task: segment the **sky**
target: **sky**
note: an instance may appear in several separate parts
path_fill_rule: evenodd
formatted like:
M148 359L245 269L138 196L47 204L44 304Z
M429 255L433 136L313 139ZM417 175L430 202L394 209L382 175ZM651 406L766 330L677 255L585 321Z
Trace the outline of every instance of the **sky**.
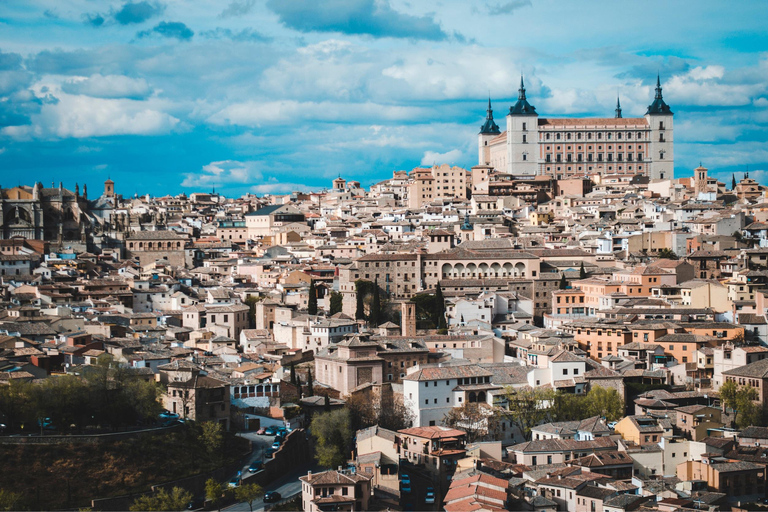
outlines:
M231 196L324 189L339 175L367 186L392 176L393 171L445 163L467 168L477 164L477 136L490 94L497 122L503 127L504 112L515 102L521 73L525 76L528 98L542 117L613 116L617 94L626 117L644 115L659 72L665 100L675 113L675 176L689 176L700 162L725 183L749 170L750 176L768 185L768 10L762 0L731 2L714 1L520 0L322 0L0 0L0 187L64 182L66 188L88 183L91 198L99 194L107 177L115 181L116 193L161 195L213 190Z

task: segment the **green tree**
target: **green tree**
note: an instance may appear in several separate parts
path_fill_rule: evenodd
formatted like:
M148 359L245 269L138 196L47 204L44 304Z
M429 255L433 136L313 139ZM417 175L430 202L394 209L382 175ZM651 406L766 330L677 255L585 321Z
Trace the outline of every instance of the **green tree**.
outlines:
M264 299L253 295L248 295L243 303L249 307L248 317L249 319L249 327L253 329L256 327L256 305Z
M581 279L585 279L587 276L587 274L585 270L583 260L580 265L579 278Z
M187 505L192 499L193 494L179 487L175 487L169 492L162 488L157 491L154 495L145 495L140 497L130 506L129 510L138 512L143 511L176 511L186 509Z
M329 412L331 409L330 397L327 393L325 396L324 394L324 410L325 412Z
M616 421L625 415L625 405L624 401L615 388L604 388L600 386L595 386L590 389L586 396L586 403L587 417L596 416L604 417L607 422Z
M381 307L380 290L378 284L377 277L374 282L373 296L373 300L369 317L370 318L370 322L373 327L377 327L379 324L381 316Z
M441 334L447 333L447 327L445 315L446 310L444 297L442 291L439 281L436 288L435 299L434 298L435 306L435 323L437 327Z
M309 368L307 374L307 395L305 396L312 396L314 395L313 386L313 378L311 370L311 368Z
M20 427L24 422L32 419L29 414L31 411L29 406L31 393L32 384L13 378L7 386L0 386L0 414L9 429L13 431Z
M731 409L734 413L734 422L738 428L744 428L750 426L760 426L762 422L760 407L755 402L759 398L757 390L750 385L739 386L733 381L728 381L721 386L720 391L720 396L723 404L726 409Z
M581 420L587 417L586 395L569 393L559 391L554 394L554 397L550 411L550 419L555 422Z
M290 380L291 384L296 385L296 379L295 364L291 362L290 369Z
M473 403L468 402L460 407L453 408L443 417L443 424L447 427L464 430L467 434L467 442L471 443L492 435L498 431L498 418L493 407L486 403L479 402Z
M201 423L200 427L201 429L198 438L201 444L205 449L211 460L215 460L219 457L224 439L222 423L211 421Z
M350 411L345 408L314 415L310 425L310 430L317 441L315 458L320 465L329 468L334 468L345 463L352 438Z
M235 496L238 502L243 502L248 503L251 512L253 511L253 503L264 494L263 488L257 484L247 484L239 486L235 490Z
M364 301L365 291L366 287L363 280L358 280L355 282L356 294L356 308L355 319L360 320L365 320L365 310Z
M735 173L733 173L732 176L732 191L735 190L737 183L735 179Z
M330 315L333 315L342 311L343 307L343 296L340 292L336 291L332 291L330 295Z
M22 496L21 494L3 489L0 489L0 510L7 511L17 510L20 508L20 504Z
M317 291L315 285L314 280L310 281L308 304L308 315L317 315L318 311Z
M507 407L503 414L507 417L512 424L518 427L526 439L530 439L532 428L544 422L547 418L549 414L549 409L554 399L554 392L550 389L525 387L516 389L511 387L506 387L505 394Z
M675 252L672 250L668 248L663 248L659 250L658 250L657 254L658 258L675 260L679 259Z
M559 289L563 290L567 289L568 285L568 283L566 277L564 273L561 274L561 279L559 285Z
M224 493L225 487L223 483L219 482L213 478L209 478L205 483L205 491L206 499L210 501L214 504L218 502L221 498Z

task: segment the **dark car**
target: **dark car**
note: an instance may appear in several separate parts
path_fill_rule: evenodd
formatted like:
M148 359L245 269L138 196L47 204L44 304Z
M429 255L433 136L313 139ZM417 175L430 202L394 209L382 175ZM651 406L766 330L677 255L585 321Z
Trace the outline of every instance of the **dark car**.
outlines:
M265 435L273 436L274 435L277 433L277 427L273 426L270 426L265 429Z
M263 462L261 461L255 461L249 466L248 471L254 473L262 469L263 467Z
M205 498L201 497L197 497L195 498L194 498L189 502L187 506L187 510L195 510L202 509L204 506L205 502Z
M269 491L264 494L263 501L265 503L272 503L280 501L282 497L280 493L276 491Z
M265 458L272 458L273 456L276 451L276 449L270 447L266 449L264 453Z

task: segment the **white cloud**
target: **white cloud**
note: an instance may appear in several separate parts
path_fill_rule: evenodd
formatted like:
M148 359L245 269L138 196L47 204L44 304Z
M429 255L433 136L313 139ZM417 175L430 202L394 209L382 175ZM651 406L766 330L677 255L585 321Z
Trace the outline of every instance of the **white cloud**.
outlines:
M209 121L215 124L224 124L246 126L260 126L266 124L279 124L294 123L300 120L307 120L337 122L359 121L364 120L395 121L407 121L425 115L428 111L419 107L382 105L370 102L361 103L317 102L303 102L291 100L261 102L251 101L230 105L210 117Z
M43 103L39 112L31 116L31 125L9 126L3 129L2 133L18 139L33 138L79 138L121 135L157 135L164 134L186 127L179 119L165 112L170 106L169 102L153 98L143 101L124 98L102 98L64 93L55 79L37 83L32 89L36 97Z
M421 161L420 165L424 166L428 166L444 164L454 164L463 161L464 156L461 150L455 149L444 153L439 153L432 151L426 151Z
M250 187L250 191L255 194L261 195L266 194L283 194L293 192L295 191L308 192L315 190L320 190L321 187L315 187L314 189L304 184L272 182Z
M71 94L84 95L101 98L124 98L139 99L147 97L151 92L151 88L145 79L141 78L133 78L121 75L105 75L95 74L88 77L75 77L63 83L61 87L64 92Z
M245 185L253 182L262 180L262 174L256 167L255 162L242 162L234 160L225 160L221 161L215 161L203 166L200 173L186 173L184 179L181 184L182 187L202 187L219 186L233 184Z

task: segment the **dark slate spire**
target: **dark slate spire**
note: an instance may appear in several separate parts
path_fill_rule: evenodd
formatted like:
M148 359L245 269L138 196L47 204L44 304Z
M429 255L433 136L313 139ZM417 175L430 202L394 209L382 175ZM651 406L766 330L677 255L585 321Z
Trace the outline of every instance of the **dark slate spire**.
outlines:
M493 111L491 105L491 100L489 96L488 102L488 106L486 119L485 123L481 127L480 134L496 135L500 134L500 130L498 126L493 119Z
M622 118L622 111L620 103L619 97L617 94L617 102L615 112L615 117L618 118Z
M537 113L535 111L535 107L529 104L526 98L523 76L521 74L520 89L519 87L518 101L510 108L509 115L524 115L537 116Z
M660 77L657 73L657 80L655 98L652 104L648 108L646 115L651 114L661 114L672 115L673 113L668 105L664 101L662 95L662 88L660 82Z

